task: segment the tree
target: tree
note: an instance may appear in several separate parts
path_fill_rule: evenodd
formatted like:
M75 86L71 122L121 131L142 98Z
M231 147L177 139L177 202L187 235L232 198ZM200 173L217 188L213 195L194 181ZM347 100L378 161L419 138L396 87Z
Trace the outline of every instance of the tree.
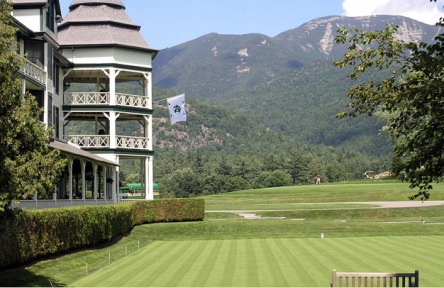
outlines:
M398 27L390 24L384 31L365 32L358 30L339 29L335 42L342 44L349 43L348 52L341 61L334 62L337 67L344 68L348 66L353 66L353 72L348 76L352 79L357 79L371 67L381 70L394 69L391 77L378 81L367 81L349 89L348 96L352 101L345 107L349 110L336 115L341 118L349 116L355 117L359 114L366 114L372 116L375 112L380 111L392 115L387 123L386 132L395 140L394 148L395 156L405 161L396 163L399 170L404 170L407 174L412 188L418 188L418 193L412 196L411 199L419 198L426 201L430 196L431 183L441 180L444 173L444 100L442 96L444 91L444 33L437 35L432 44L411 42L404 42L395 38ZM442 18L437 25L443 26Z
M0 128L0 212L8 209L13 201L27 198L36 192L40 195L50 195L54 192L56 176L62 174L66 161L62 159L59 151L50 148L49 144L52 138L52 132L45 129L43 124L38 121L38 116L41 112L33 96L27 92L24 96L21 90L20 81L16 75L24 60L16 56L16 31L11 24L10 14L12 7L9 1L1 0L0 5Z

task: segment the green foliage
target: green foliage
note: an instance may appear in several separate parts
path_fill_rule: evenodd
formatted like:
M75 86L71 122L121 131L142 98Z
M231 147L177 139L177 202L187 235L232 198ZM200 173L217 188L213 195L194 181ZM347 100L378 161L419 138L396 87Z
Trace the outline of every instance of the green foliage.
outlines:
M127 232L137 225L149 223L204 220L205 203L203 199L167 199L169 200L145 201L139 201L132 203L123 203L101 206L88 206L28 211L17 210L0 213L0 268L21 264L28 261L45 256L62 253L82 247L92 246L110 240L116 236Z
M41 112L38 107L34 97L28 93L23 94L20 81L16 75L20 66L24 65L23 59L19 58L15 52L17 47L15 37L16 30L11 26L10 13L12 8L10 1L0 1L0 132L0 213L8 208L13 201L29 197L36 192L43 196L48 196L53 192L56 175L60 175L65 165L66 161L61 158L59 151L50 148L49 144L53 136L51 130L46 130L43 124L38 121L38 116Z
M371 68L382 70L390 67L393 71L391 76L379 81L367 81L350 88L348 94L351 101L346 107L348 111L340 113L338 117L355 117L359 114L373 115L378 110L389 114L391 118L386 118L387 122L386 133L395 140L395 156L404 160L397 162L397 171L405 170L410 180L411 188L419 188L419 192L411 198L419 197L423 200L430 198L431 182L441 180L444 173L444 160L443 156L444 138L441 133L444 129L444 101L442 97L444 86L442 79L444 78L444 53L442 47L444 40L444 33L439 33L432 44L412 42L406 43L393 37L399 28L395 25L389 25L386 29L369 32L364 32L357 29L353 30L340 29L336 42L341 44L348 43L348 53L344 55L343 60L335 62L336 66L343 68L347 66L352 66L353 70L349 77L354 80L359 79ZM422 173L417 173L420 168Z

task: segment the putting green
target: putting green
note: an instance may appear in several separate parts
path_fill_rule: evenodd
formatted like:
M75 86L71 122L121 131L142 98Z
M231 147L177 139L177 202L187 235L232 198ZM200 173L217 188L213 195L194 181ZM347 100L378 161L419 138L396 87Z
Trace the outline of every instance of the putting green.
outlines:
M413 272L419 270L421 287L444 286L444 249L443 236L329 238L327 234L324 239L273 239L206 240L192 241L158 241L115 263L106 266L97 272L69 285L72 286L102 286L115 287L119 286L146 287L154 286L161 287L246 287L250 286L289 287L324 287L329 286L333 269L343 272Z

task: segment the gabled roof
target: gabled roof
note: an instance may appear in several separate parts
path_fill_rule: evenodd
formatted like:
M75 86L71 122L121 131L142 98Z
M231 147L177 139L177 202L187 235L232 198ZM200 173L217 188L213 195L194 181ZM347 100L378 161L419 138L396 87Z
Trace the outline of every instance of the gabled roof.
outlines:
M148 45L139 32L140 26L134 23L128 16L125 11L125 7L121 0L74 0L70 6L70 11L62 22L58 28L58 40L61 48L81 47L102 46L119 46L127 48L131 48L153 52L157 54L158 50L154 49Z

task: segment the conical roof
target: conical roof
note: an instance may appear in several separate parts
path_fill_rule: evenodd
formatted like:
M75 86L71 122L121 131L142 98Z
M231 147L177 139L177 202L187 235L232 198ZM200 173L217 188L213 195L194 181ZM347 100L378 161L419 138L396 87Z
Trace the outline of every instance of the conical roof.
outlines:
M58 28L58 41L62 47L89 46L105 46L114 45L146 50L153 52L158 52L148 45L139 32L140 26L134 23L125 12L125 7L121 0L74 0L69 7L70 11L62 22Z

